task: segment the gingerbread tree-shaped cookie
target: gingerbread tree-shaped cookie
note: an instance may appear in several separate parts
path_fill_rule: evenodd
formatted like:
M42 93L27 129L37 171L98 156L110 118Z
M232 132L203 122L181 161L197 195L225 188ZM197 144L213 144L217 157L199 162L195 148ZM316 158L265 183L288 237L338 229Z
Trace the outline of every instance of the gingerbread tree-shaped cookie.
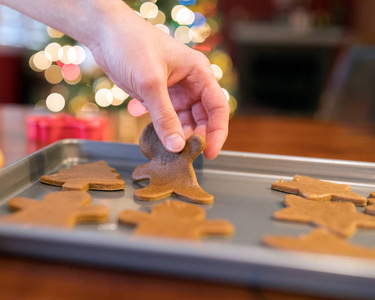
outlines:
M375 217L357 212L353 203L343 202L319 202L310 200L294 195L288 195L285 197L284 204L288 207L274 213L274 218L278 220L307 223L311 223L329 230L334 233L343 237L348 237L355 233L357 227L372 229L375 229Z
M275 182L271 185L272 189L288 193L295 194L308 199L318 201L334 201L351 202L358 206L365 206L367 201L365 197L355 193L350 190L350 186L345 184L339 184L326 181L319 180L314 178L299 175L295 175L292 181L285 181Z
M213 202L213 196L204 191L199 185L195 173L192 163L195 158L201 153L205 146L205 141L200 135L194 134L187 140L185 148L179 153L171 153L164 148L155 131L152 122L145 127L140 139L140 146L141 150L146 157L150 159L150 162L137 167L133 172L132 177L134 181L150 180L149 186L135 191L135 197L142 200L150 201L160 199L175 194L190 201L204 204Z
M232 224L225 220L206 220L204 210L200 207L196 205L177 201L173 201L167 200L166 202L155 205L150 213L132 210L124 210L119 215L119 221L125 224L136 225L134 234L139 235L162 237L194 240L198 240L205 236L212 235L221 235L225 236L230 235L234 232L234 228Z
M23 224L29 226L38 226L61 227L72 228L77 222L105 222L108 218L108 209L102 205L91 206L91 197L87 192L79 191L61 191L47 194L42 201L32 199L24 197L19 197L9 200L8 205L10 209L16 212L0 218L0 223L14 223Z
M78 190L82 191L91 190L119 190L124 189L125 185L119 174L117 174L115 169L111 167L104 161L99 161L91 163L77 165L69 169L62 169L57 173L50 175L45 175L41 176L40 181L43 183L60 186L66 191L71 190Z

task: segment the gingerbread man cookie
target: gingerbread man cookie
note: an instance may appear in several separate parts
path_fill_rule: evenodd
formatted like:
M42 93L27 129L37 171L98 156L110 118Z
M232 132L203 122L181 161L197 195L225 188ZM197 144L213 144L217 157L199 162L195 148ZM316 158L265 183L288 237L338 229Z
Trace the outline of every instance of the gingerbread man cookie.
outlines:
M104 160L91 163L77 165L69 169L62 169L57 173L50 175L45 175L41 176L40 181L47 184L59 186L62 186L64 191L73 190L85 191L88 190L120 190L125 188L125 184L124 182L114 168L110 167Z
M367 202L366 198L360 195L355 193L350 190L350 186L345 184L340 184L324 181L309 177L299 175L295 175L292 181L286 181L274 182L271 187L272 189L288 193L295 194L308 199L318 201L332 201L351 202L358 206L365 206Z
M369 195L368 200L368 204L365 208L365 213L372 215L375 215L375 192L371 192Z
M283 236L275 236L269 235L264 237L262 241L266 245L270 247L285 250L308 252L314 253L356 257L375 259L375 249L351 244L347 241L323 229L315 229L308 234L297 237Z
M306 223L311 223L321 227L323 227L340 236L347 237L353 235L358 227L370 229L375 229L375 217L360 213L357 212L353 203L345 202L319 202L310 200L294 195L285 195L284 204L288 207L274 213L274 218L278 220L290 221Z
M36 200L30 198L22 197L13 198L9 200L8 205L10 210L17 211L13 213L0 218L0 223L16 223L31 226L38 226L61 227L71 228L75 226L76 223L83 222L103 222L107 221L109 213L107 208L102 205L91 206L91 197L87 192L79 191L60 191L47 194L42 201Z
M171 153L164 148L155 131L152 122L145 127L140 139L140 147L143 154L151 161L143 165L137 167L132 174L133 181L151 180L147 187L135 191L135 197L142 200L151 201L160 199L174 194L187 200L197 203L207 204L213 202L214 197L206 192L199 186L192 163L195 158L201 153L205 146L205 141L200 135L194 134L187 140L185 148L179 153Z
M173 201L167 200L166 202L155 205L150 213L132 210L124 210L119 215L119 221L125 224L136 225L134 235L140 235L171 238L194 240L198 240L205 236L212 235L216 235L227 236L233 234L234 230L234 226L226 220L205 220L205 211L200 207L196 205L177 201Z

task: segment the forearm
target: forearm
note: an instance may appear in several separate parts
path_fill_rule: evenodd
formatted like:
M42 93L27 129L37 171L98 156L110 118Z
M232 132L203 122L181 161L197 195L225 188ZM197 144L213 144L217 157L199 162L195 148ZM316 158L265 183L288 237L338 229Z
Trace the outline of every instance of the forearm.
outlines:
M104 35L108 34L108 30L112 23L113 19L120 18L124 20L135 15L132 9L127 6L122 0L38 0L0 0L0 4L3 4L47 25L61 31L66 34L85 45L91 48L96 46Z

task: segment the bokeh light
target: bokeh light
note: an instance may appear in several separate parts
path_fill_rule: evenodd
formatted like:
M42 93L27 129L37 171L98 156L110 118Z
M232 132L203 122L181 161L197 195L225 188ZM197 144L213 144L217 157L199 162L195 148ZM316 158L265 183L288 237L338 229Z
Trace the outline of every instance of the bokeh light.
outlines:
M151 2L146 2L142 4L140 8L140 15L144 18L153 18L157 17L158 13L158 6L155 4Z
M102 107L106 107L110 106L113 101L113 96L110 90L105 88L101 88L103 89L98 90L95 95L95 100L97 104L98 105Z
M64 64L61 69L64 79L70 81L75 81L80 75L81 74L79 66L75 64Z
M47 31L48 35L52 38L60 38L64 36L64 33L61 32L51 27L47 26Z
M64 97L60 94L56 93L53 93L49 95L46 100L46 105L49 110L53 112L58 112L62 110L65 106L65 101Z
M62 47L58 50L58 60L62 62L63 64L67 64L71 63L68 56L69 50L73 47L69 45L66 45Z
M64 99L68 99L70 96L70 92L68 88L64 85L62 84L59 84L55 85L51 88L50 93L57 93L61 94L64 98Z
M196 2L196 0L179 0L179 3L182 5L194 5Z
M202 27L198 27L194 26L191 28L192 36L192 41L195 43L203 43L211 34L211 28L209 24L205 23Z
M191 24L194 28L198 29L203 27L206 23L206 19L203 14L202 14L198 12L194 12L194 20L192 24Z
M39 72L44 71L40 69L35 66L34 62L34 58L36 54L34 54L30 57L29 61L29 65L32 70L36 72Z
M177 5L173 7L171 11L171 16L173 20L177 22L177 15L179 11L180 10L186 8L185 6L181 5Z
M147 109L144 107L140 101L136 99L132 99L131 102L130 100L127 107L130 114L135 117L139 117L147 113Z
M52 61L57 61L58 59L58 51L60 50L61 46L61 45L55 42L48 44L45 48L45 54L48 59Z
M81 109L82 112L97 112L99 111L99 107L94 103L91 102L84 104Z
M36 68L40 70L44 70L48 69L51 65L52 64L51 60L48 59L45 54L44 51L38 51L33 58L33 63L35 67Z
M231 59L228 54L220 50L217 50L211 54L209 58L212 64L216 64L217 65L222 69L223 73L225 73L229 71L232 68L233 64Z
M69 101L68 108L71 113L75 114L81 111L83 106L87 103L89 103L89 101L86 97L82 96L76 96Z
M224 88L222 88L222 89L227 100L229 100L230 96L228 91Z
M166 16L163 12L159 10L156 17L154 18L147 18L147 19L150 23L154 25L159 24L164 24L166 20Z
M219 66L214 64L212 64L211 67L213 72L216 79L217 80L219 81L223 76L223 72Z
M192 41L193 34L190 28L186 26L179 26L175 31L174 36L176 39L183 43L187 44Z
M56 65L52 65L45 71L44 75L47 81L52 84L56 84L60 83L63 79L62 71L60 67Z
M124 101L125 99L129 97L129 95L124 91L116 85L114 85L111 90L112 93L115 99L121 100Z
M176 17L176 21L181 25L192 25L195 19L195 14L189 9L185 7L183 7L177 11Z
M156 24L155 27L159 29L165 33L169 35L170 34L170 30L169 29L166 25L162 24Z
M103 76L94 81L93 88L93 89L95 93L101 89L108 89L108 90L112 88L113 84L111 80L108 77L104 76Z

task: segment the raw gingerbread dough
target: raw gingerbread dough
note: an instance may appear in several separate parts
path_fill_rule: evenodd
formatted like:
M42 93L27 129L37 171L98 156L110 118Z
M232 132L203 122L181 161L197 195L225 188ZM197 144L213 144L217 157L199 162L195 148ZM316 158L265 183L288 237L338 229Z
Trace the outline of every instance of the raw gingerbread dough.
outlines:
M299 222L306 223L311 223L318 226L323 227L342 237L348 237L354 234L357 228L375 229L375 217L367 215L362 213L358 213L353 203L345 202L319 202L310 200L294 195L286 195L285 197L284 204L288 207L274 213L274 218L278 220Z
M375 248L369 248L352 244L346 240L339 237L324 229L315 229L308 234L297 237L268 235L263 238L263 243L270 247L284 250L288 250L323 254L327 254L365 258L375 259Z
M205 141L200 135L194 134L187 140L185 148L179 153L171 153L164 148L155 131L152 122L145 127L140 139L140 147L143 154L151 161L138 167L133 172L132 177L134 181L151 180L148 186L135 191L135 197L142 200L151 201L160 199L174 194L192 202L206 204L213 203L214 197L206 192L199 186L192 163L195 158L201 153L205 146Z
M104 160L91 163L77 165L69 169L62 169L57 173L50 175L45 175L41 176L40 181L47 184L59 186L62 186L64 191L75 190L84 191L89 190L120 190L125 188L125 184L124 182L114 168L110 167Z
M178 201L173 201L167 200L166 202L157 204L153 207L151 213L133 210L124 210L119 215L119 221L124 224L135 225L134 235L140 235L173 238L179 239L198 240L205 236L212 235L216 235L227 236L233 234L234 230L234 226L229 222L225 220L205 220L205 211L200 207L196 205Z
M91 197L87 192L81 191L60 191L47 194L42 201L24 197L11 198L8 203L9 209L16 212L0 218L0 223L15 223L30 226L67 227L65 228L70 228L74 227L76 223L85 222L105 222L108 218L108 209L102 205L97 205L91 206Z
M295 194L308 199L318 201L332 201L351 202L358 206L365 206L367 202L366 196L364 197L351 191L350 190L350 186L345 184L340 184L324 181L309 177L300 175L295 175L292 181L285 181L276 182L272 183L272 189L288 193Z

